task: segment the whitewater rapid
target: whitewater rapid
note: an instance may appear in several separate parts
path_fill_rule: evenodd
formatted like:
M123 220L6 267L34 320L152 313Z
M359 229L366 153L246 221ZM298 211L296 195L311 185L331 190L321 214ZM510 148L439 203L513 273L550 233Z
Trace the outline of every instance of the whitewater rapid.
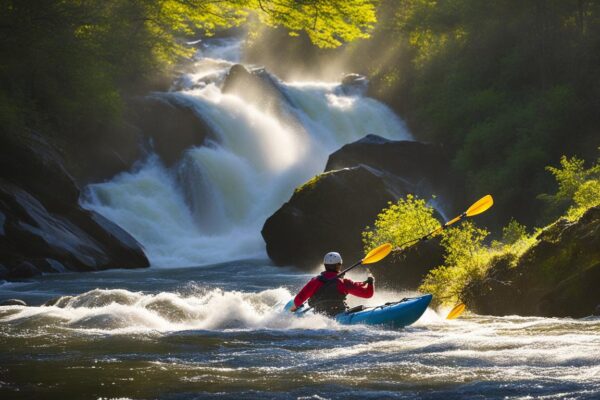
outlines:
M300 318L281 312L282 307L312 275L249 260L194 268L152 268L144 270L114 270L83 274L50 274L22 282L0 282L0 298L21 298L33 306L0 306L0 397L15 399L43 398L212 399L375 399L566 399L591 400L600 397L600 318L571 319L508 316L504 317L478 316L467 312L455 321L444 320L447 310L428 310L418 322L399 331L370 326L346 326L316 314ZM377 289L376 296L365 303L373 305L401 299L414 293L388 292ZM352 272L351 279L360 280L365 276ZM363 300L352 297L353 305ZM52 299L50 306L40 305Z
M131 171L121 173L109 181L90 185L85 190L81 205L98 212L123 227L142 244L153 266L171 267L201 265L229 260L267 257L260 231L266 219L291 197L294 189L323 170L329 155L345 144L355 141L370 133L391 139L412 139L402 120L383 104L362 94L360 90L349 90L338 82L284 82L262 71L279 93L281 98L276 111L263 107L257 102L222 92L221 88L229 68L242 59L239 39L210 41L201 48L195 60L193 71L180 77L172 92L151 94L189 107L211 128L211 138L205 146L188 148L175 166L167 168L155 154L137 163Z

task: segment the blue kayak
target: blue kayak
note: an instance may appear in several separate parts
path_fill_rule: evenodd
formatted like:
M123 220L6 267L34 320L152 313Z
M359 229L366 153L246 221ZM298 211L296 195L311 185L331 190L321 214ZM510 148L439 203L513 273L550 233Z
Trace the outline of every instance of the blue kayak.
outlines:
M354 324L383 325L395 328L399 328L410 325L415 322L423 315L431 301L432 295L427 293L426 295L410 298L405 298L397 302L384 304L380 306L370 307L359 306L342 313L335 315L335 320L342 324ZM297 310L296 314L302 315L305 311L303 313L303 308L308 309L305 305ZM291 307L292 301L285 306L286 311Z

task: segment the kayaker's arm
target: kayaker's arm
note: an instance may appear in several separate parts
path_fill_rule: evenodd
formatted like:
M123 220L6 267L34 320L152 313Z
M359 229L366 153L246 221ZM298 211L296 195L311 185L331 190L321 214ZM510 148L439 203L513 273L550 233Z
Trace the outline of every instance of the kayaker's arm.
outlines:
M300 291L294 299L294 305L290 309L290 311L294 312L312 296L320 286L321 282L316 279L311 279Z
M373 296L374 292L374 286L372 276L371 279L367 279L367 281L363 282L354 282L348 279L344 279L344 286L346 293L359 297L364 298L369 298Z

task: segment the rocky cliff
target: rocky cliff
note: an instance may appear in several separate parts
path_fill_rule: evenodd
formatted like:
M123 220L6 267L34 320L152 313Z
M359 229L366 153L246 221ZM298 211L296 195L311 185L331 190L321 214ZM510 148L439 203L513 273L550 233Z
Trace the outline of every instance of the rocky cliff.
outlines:
M478 314L507 315L511 314L556 317L581 317L593 314L600 301L600 227L600 207L595 207L588 210L579 220L572 222L562 219L545 229L538 237L538 242L517 259L509 256L496 259L491 267L482 279L472 282L464 289L462 296L469 309Z
M0 279L26 278L45 272L88 271L112 268L130 268L147 267L149 263L139 243L118 226L95 213L81 208L78 203L79 189L73 178L66 170L62 159L56 150L41 136L32 132L25 132L19 137L3 138L0 150Z

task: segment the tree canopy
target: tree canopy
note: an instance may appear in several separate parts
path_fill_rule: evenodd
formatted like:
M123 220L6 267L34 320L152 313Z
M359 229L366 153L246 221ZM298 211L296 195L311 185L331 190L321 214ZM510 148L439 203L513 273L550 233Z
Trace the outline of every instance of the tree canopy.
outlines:
M0 0L0 102L0 125L5 133L25 127L68 135L89 135L121 116L123 93L132 92L149 81L158 73L194 51L184 40L214 33L219 29L235 27L247 21L285 27L292 32L305 31L317 47L334 47L348 41L367 36L375 23L375 0L102 0Z
M493 193L497 199L500 222L504 224L513 216L530 224L548 222L540 219L540 204L535 202L536 195L550 189L552 182L542 168L565 154L582 156L589 160L594 156L600 125L597 110L600 87L597 80L600 75L600 5L597 1L575 0L508 1L450 0L404 0L396 4L395 27L410 49L411 67L405 76L402 92L405 103L405 114L419 137L444 144L453 155L455 169L467 178L469 191L477 193Z

